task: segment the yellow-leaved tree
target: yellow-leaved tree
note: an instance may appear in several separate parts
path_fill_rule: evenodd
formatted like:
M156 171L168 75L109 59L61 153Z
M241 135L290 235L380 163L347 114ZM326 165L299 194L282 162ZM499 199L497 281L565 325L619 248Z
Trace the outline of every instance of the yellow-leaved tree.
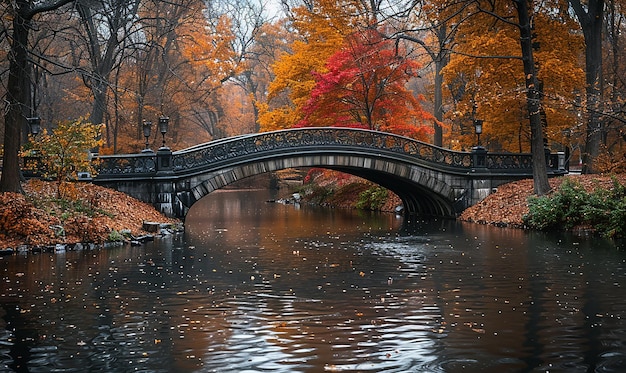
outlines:
M38 156L43 167L42 171L45 177L55 178L57 185L57 198L65 198L63 185L65 182L76 179L78 172L88 172L95 175L97 171L91 158L90 150L102 145L101 134L103 125L88 123L85 118L80 118L74 121L66 121L58 123L57 127L36 137L31 134L30 141L32 147L29 154Z
M448 134L448 142L458 143L466 149L475 144L473 121L477 119L484 120L483 138L491 151L529 152L531 133L528 123L528 112L523 61L520 49L520 26L509 20L515 20L515 9L511 2L495 2L491 8L486 1L481 11L476 8L469 9L475 12L460 25L457 34L455 52L443 72L446 84L450 89L450 101L455 106L446 114L452 129ZM532 10L533 20L532 29L535 64L539 84L536 88L539 93L542 122L548 142L561 141L562 133L576 122L576 111L573 104L584 89L584 72L581 65L582 38L575 23L555 7L547 8L547 4L536 4Z
M309 99L312 90L316 83L313 72L322 73L328 72L325 66L327 59L341 48L345 36L351 32L351 18L349 10L355 8L349 5L354 1L342 1L316 0L311 2L309 7L302 6L294 9L294 19L293 26L299 38L291 44L290 52L282 54L273 66L275 78L268 87L268 103L257 103L259 112L259 122L261 131L268 131L292 127L304 118L303 108Z

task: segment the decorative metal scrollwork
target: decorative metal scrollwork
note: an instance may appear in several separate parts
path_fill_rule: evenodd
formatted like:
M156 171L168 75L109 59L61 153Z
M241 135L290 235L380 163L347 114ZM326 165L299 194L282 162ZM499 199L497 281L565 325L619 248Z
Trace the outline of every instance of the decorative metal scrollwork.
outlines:
M118 156L112 156L100 157L97 165L98 175L117 175L119 176L141 174L148 174L156 172L156 159L154 155L149 155L142 154L138 155Z

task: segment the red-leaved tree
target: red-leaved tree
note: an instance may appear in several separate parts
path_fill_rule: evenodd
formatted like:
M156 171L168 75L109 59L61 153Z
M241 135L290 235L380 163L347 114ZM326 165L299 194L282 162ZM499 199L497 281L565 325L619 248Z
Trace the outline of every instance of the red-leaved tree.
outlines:
M315 73L316 83L311 93L311 97L304 108L305 118L295 125L298 127L323 126L340 126L384 131L423 140L432 132L430 124L434 118L431 113L425 112L419 103L424 99L408 89L407 84L411 79L417 77L419 64L413 60L404 57L404 51L396 46L393 41L384 39L377 30L371 28L353 34L347 37L342 48L328 59L326 65L328 73Z

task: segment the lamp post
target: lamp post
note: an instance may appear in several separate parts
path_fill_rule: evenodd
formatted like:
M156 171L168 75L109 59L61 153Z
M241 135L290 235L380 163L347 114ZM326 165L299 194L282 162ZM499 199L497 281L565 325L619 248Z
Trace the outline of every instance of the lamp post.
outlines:
M477 146L472 148L472 161L474 169L479 169L486 168L487 164L487 150L481 146L480 137L482 133L483 129L483 120L475 119L473 123L475 128L475 132L477 136Z
M24 168L23 173L24 177L37 177L41 176L40 171L40 161L41 159L36 149L32 149L31 155L23 157L24 163ZM28 117L27 122L29 126L29 130L34 139L41 131L41 121L39 117Z
M168 130L169 118L169 117L162 115L159 119L159 128L162 135L162 145L161 149L165 150L169 148L166 147L165 136Z
M41 121L39 117L28 117L27 120L29 126L30 132L33 136L37 136L41 129L40 123Z
M161 115L158 120L159 129L162 135L162 146L158 149L157 154L157 174L160 175L170 174L173 172L172 165L172 152L169 147L166 146L165 135L168 131L169 117Z
M475 132L477 136L477 148L479 148L481 147L480 136L482 133L483 120L477 119L475 119L474 122Z
M151 130L152 122L150 121L145 121L144 119L143 124L143 134L145 138L145 149L141 151L144 153L151 152L153 151L149 148L149 139L151 135Z

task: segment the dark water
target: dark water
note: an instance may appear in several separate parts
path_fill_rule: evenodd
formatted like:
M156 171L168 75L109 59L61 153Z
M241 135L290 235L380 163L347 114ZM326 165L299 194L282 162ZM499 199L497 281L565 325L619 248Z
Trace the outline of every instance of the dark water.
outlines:
M186 235L170 237L140 247L6 257L0 259L0 371L63 372L319 372L326 371L377 372L626 372L626 252L617 244L599 239L584 239L446 222L419 223L403 229L402 220L390 215L372 215L265 203L267 192L226 192L216 192L195 205L188 218Z

